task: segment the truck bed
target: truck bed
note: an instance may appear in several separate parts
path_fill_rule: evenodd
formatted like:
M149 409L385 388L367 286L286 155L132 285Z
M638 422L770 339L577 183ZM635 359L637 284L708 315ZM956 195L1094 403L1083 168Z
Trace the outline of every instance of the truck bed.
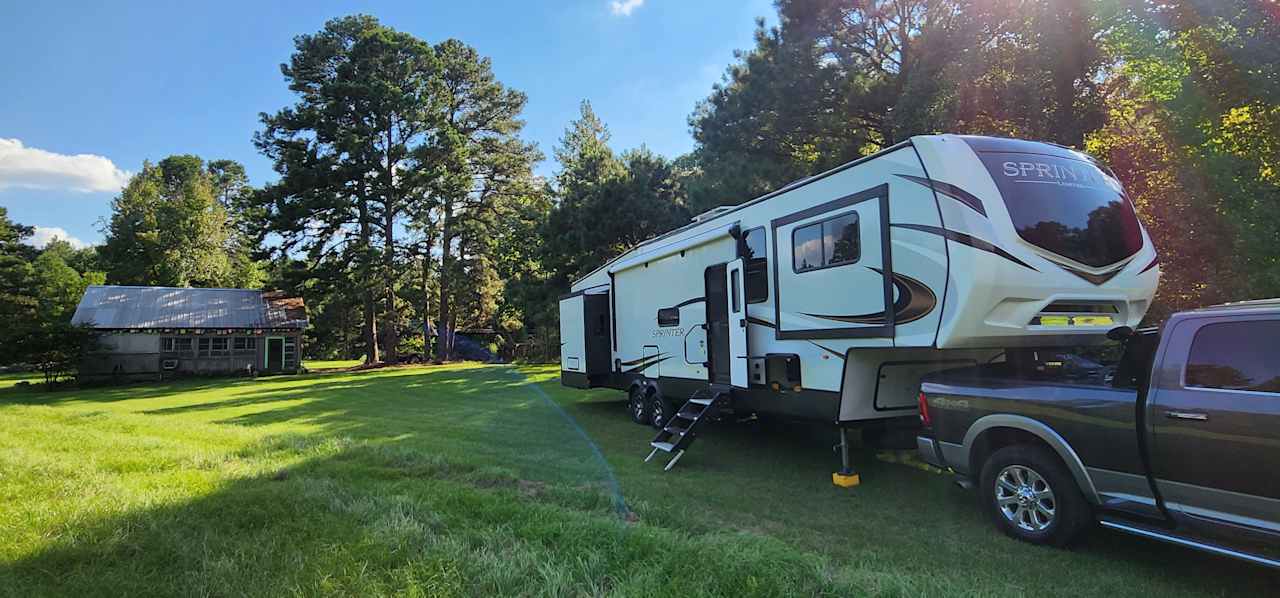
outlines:
M1023 416L1045 423L1062 436L1067 443L1079 450L1081 460L1090 467L1135 474L1143 474L1135 432L1137 419L1137 391L1115 387L1096 381L1080 381L1068 377L1019 371L1004 363L940 371L924 377L921 389L930 399L930 414L935 437L940 443L958 446L976 421L988 415Z

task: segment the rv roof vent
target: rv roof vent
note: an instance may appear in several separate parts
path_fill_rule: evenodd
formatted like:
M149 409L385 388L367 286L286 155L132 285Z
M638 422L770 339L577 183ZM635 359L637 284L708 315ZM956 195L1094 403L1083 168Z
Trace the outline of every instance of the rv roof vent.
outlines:
M734 208L734 206L718 206L692 217L691 222L702 222L713 218Z

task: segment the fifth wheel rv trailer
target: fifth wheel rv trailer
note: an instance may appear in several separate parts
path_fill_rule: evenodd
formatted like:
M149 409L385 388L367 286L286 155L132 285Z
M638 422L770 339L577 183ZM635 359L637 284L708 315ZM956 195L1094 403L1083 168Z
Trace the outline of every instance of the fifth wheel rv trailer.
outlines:
M1146 312L1160 276L1156 252L1116 178L1086 154L1052 144L988 137L936 135L920 136L734 207L718 207L683 227L640 244L575 282L560 302L563 384L580 388L606 387L629 391L631 417L663 429L654 448L682 452L703 412L712 407L832 422L841 425L915 415L920 377L928 372L994 359L1006 348L1084 345L1102 341L1110 328L1137 325Z

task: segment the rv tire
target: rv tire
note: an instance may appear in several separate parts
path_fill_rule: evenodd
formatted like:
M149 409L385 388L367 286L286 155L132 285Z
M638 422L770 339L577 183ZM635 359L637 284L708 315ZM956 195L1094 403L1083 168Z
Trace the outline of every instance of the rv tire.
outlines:
M650 424L655 428L660 429L665 427L669 422L675 411L674 407L672 403L655 390L651 394L649 401Z
M646 387L639 385L634 385L629 392L628 409L630 416L635 423L645 425L650 424L650 410Z

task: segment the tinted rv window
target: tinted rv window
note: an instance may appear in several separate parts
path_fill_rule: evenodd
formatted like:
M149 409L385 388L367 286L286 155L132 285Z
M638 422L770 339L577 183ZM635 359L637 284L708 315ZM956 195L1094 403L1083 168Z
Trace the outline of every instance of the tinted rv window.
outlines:
M793 233L793 266L796 272L818 268L823 265L822 250L822 227L819 223L795 229Z
M679 326L680 321L679 314L679 308L671 307L673 308L667 308L659 309L657 313L657 319L660 327L670 327Z
M1261 392L1280 393L1280 352L1274 350L1280 340L1280 321L1246 321L1204 325L1195 335L1186 367L1184 386Z
M856 212L851 212L816 223L797 228L793 233L793 248L794 270L797 272L858 262L860 255L858 216Z
M741 308L740 305L740 274L738 270L734 268L731 275L731 309L733 313L739 313Z
M1142 247L1142 236L1134 210L1116 180L1089 161L1039 154L995 152L981 152L979 156L995 181L1018 233L1024 240L1045 250L1089 266L1100 267L1116 263L1136 253Z
M825 265L836 265L855 262L859 259L860 251L858 232L858 213L851 213L823 222L823 239L824 255L826 259Z
M746 301L750 303L757 303L767 301L768 297L768 275L766 245L764 227L748 230L744 235L744 253L743 257L746 264L744 278Z

